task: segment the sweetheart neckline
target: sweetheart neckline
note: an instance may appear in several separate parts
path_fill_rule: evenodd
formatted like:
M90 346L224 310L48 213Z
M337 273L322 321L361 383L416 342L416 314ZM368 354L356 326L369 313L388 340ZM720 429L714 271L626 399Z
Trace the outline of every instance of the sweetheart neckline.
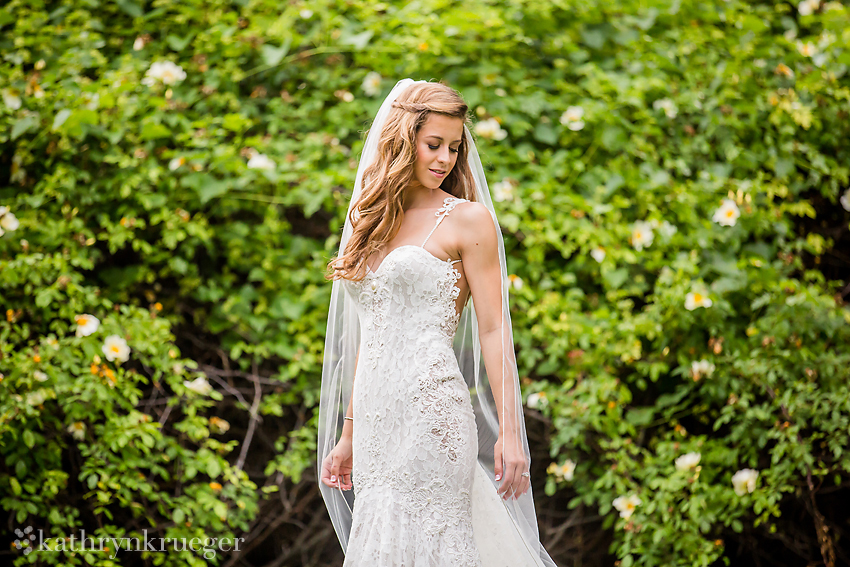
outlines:
M423 251L429 256L442 264L451 266L453 270L454 268L451 263L451 258L444 260L441 259L421 246L413 244L405 244L396 247L386 255L380 263L376 270L372 270L367 263L366 267L369 273L376 275L380 272L387 260L392 254L401 249L411 247L419 249Z

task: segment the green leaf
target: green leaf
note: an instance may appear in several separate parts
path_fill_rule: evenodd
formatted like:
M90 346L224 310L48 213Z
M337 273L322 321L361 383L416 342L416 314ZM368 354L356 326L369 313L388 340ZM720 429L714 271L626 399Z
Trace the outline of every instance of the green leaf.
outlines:
M206 467L208 476L211 478L215 478L219 476L221 472L221 467L217 459L211 457L207 462Z
M624 129L617 126L606 126L602 132L601 141L603 147L608 150L614 152L618 151L624 147L628 140Z
M261 48L260 52L263 60L266 65L272 67L278 65L283 58L288 54L292 42L292 38L288 38L281 47L277 48L270 44L264 44Z
M222 120L222 126L229 131L238 132L250 127L251 121L237 113L227 113Z
M115 0L120 9L130 16L135 17L139 17L143 15L143 10L141 6L135 2L131 0Z
M61 109L56 115L53 122L52 129L54 131L58 130L65 122L72 113L71 109Z
M628 268L620 268L615 270L603 270L602 275L608 285L613 289L618 289L626 282L629 276Z
M24 443L28 448L32 449L35 444L35 439L34 435L31 430L27 429L22 433Z
M24 133L39 125L39 120L38 115L29 115L15 121L12 127L10 135L10 140L15 140Z
M173 34L169 34L166 38L166 41L171 49L178 52L184 50L192 40L198 32L197 30L193 30L184 37L180 37Z
M550 145L556 145L558 140L558 132L549 124L538 122L538 123L534 130L534 138L543 143Z
M144 140L150 140L158 138L169 137L171 136L171 131L165 126L161 124L148 121L143 125L139 136Z
M172 515L172 519L175 524L182 525L185 520L185 514L182 509L176 508Z
M589 26L581 31L581 37L583 42L590 47L594 49L601 49L604 44L606 39L606 35L601 27L593 27Z
M644 408L634 408L629 410L626 414L626 420L637 427L647 426L652 421L654 414L654 409L651 407L646 407Z
M340 45L350 45L359 50L364 49L374 34L373 30L367 30L357 34L351 34L343 33L339 41Z

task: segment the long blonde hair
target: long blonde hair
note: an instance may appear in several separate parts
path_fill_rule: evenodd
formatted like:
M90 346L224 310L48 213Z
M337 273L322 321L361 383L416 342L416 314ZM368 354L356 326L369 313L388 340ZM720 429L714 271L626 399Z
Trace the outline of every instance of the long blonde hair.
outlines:
M416 157L416 136L432 112L462 119L465 125L469 122L467 114L468 106L457 91L443 84L427 82L411 85L401 93L393 103L380 136L375 161L364 171L361 195L348 216L352 225L352 234L340 256L329 262L327 278L334 280L343 278L359 282L365 275L367 258L393 239L398 232L403 216L404 192L413 177ZM468 146L463 138L458 148L456 164L441 184L441 189L456 197L475 201L475 183L467 160Z

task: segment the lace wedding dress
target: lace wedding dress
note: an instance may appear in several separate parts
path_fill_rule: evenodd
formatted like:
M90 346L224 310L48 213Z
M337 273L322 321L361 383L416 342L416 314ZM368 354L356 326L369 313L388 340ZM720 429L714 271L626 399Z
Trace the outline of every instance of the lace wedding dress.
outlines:
M421 246L404 245L394 249L359 282L345 281L345 289L357 306L361 329L361 344L353 393L354 414L352 479L356 497L344 567L456 567L539 566L541 560L530 552L483 468L477 462L478 444L475 418L469 393L451 346L460 316L455 306L459 291L455 284L461 276L453 264L461 260L440 260L423 247L445 217L464 199L449 197L437 212L435 225Z

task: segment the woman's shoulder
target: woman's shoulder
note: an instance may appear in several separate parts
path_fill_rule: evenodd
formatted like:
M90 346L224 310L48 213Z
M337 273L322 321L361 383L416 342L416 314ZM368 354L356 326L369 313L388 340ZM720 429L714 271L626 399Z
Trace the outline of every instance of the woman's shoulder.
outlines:
M450 217L453 217L453 224L465 238L479 238L495 234L493 218L488 208L482 203L473 201L463 200L457 202Z
M454 208L456 220L463 221L464 223L479 224L486 222L492 224L492 217L488 208L483 204L479 202L463 199L459 199Z

